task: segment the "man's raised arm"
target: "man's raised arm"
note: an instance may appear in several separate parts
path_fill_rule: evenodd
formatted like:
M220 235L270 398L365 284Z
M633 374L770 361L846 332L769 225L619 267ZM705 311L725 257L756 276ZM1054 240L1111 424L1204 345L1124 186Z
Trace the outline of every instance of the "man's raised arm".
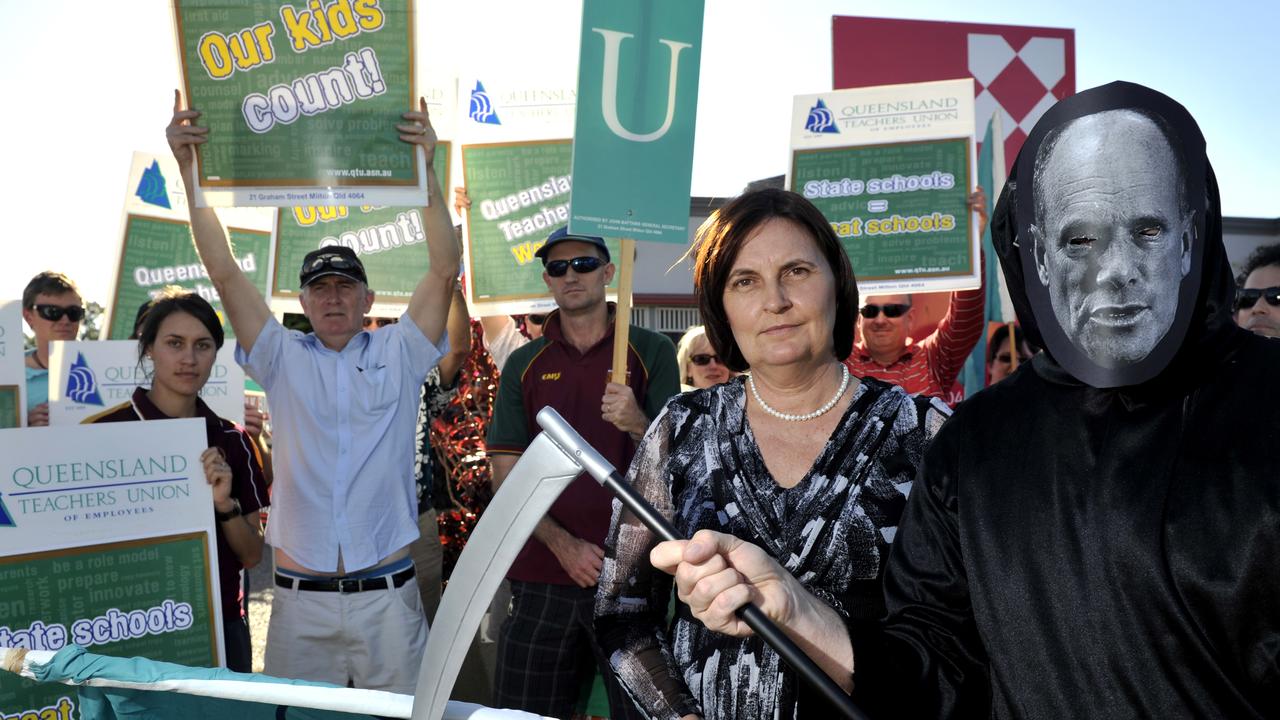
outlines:
M438 343L445 331L450 302L459 266L460 250L446 202L433 166L437 137L430 123L425 99L420 99L420 112L407 112L403 116L408 123L396 125L402 141L422 146L426 156L426 175L429 195L428 206L424 211L423 227L428 247L429 269L416 287L408 305L408 315L431 343Z
M174 113L166 132L170 147L179 166L187 196L192 233L197 251L214 287L220 298L238 342L247 354L271 315L265 300L237 263L232 251L226 231L212 208L198 208L195 204L194 170L195 146L207 141L208 128L198 127L192 124L201 113L194 110L181 110L181 93L175 90Z

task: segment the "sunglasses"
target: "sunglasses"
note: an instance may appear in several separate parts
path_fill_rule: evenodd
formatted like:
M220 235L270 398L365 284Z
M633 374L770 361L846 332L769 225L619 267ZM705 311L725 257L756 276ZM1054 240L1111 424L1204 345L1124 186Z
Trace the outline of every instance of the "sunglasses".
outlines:
M721 362L716 354L710 354L701 353L691 355L689 359L694 365L701 366L705 366L714 361L718 363Z
M886 318L896 318L904 315L911 307L909 304L887 304L881 305L869 304L862 307L859 311L862 317L869 319L875 319L882 310Z
M584 256L566 260L554 260L546 263L545 270L550 277L563 277L571 266L576 274L584 274L593 272L604 265L605 261L597 257L589 256Z
M345 255L337 253L326 253L314 257L303 267L302 273L312 273L325 268L339 270L355 270L361 267L356 261L351 259Z
M1261 289L1238 289L1235 305L1237 311L1246 310L1252 308L1260 298L1264 298L1269 305L1275 307L1280 307L1280 286Z
M547 314L530 314L526 316L526 321L534 325L543 325L547 317Z
M385 327L398 321L394 318L381 318L365 317L363 321L363 326L366 328L372 327L376 325L379 328Z
M996 354L995 361L1005 364L1011 364L1012 360L1012 355L1007 352ZM1020 364L1028 362L1030 360L1030 356L1019 355L1018 360Z
M80 322L85 316L85 311L84 307L78 305L66 306L66 307L48 304L36 304L31 307L39 316L45 320L52 322L56 322L62 319L64 315L72 322Z

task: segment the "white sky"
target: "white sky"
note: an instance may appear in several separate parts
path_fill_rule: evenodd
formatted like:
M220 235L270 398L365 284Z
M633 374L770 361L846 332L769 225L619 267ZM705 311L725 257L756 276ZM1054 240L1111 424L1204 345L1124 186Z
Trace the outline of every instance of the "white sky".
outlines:
M1280 24L1280 4L1271 0L1220 0L1212 5L1188 0L987 2L811 0L707 0L693 184L693 195L734 195L750 180L784 173L792 95L831 89L831 16L837 14L1075 28L1078 90L1121 79L1149 85L1182 102L1199 121L1220 183L1225 215L1272 218L1280 216L1280 151L1280 58L1273 33ZM169 6L164 0L93 2L89 0L0 0L0 43L5 59L0 135L0 207L5 210L8 259L0 269L0 296L16 297L32 274L48 268L64 271L79 283L87 300L107 301L132 151L166 152L163 131L171 111L172 89L179 84ZM425 72L455 74L474 53L503 53L475 32L450 32L465 25L455 14L462 12L528 31L577 36L580 0L417 0Z

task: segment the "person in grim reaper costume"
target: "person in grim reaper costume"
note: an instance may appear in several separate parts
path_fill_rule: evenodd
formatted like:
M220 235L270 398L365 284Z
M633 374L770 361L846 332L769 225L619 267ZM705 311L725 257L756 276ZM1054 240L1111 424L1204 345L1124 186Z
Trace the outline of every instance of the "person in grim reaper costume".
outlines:
M675 573L680 597L707 626L734 635L748 632L731 612L750 598L793 635L845 669L833 675L873 717L947 718L1280 718L1280 345L1236 327L1232 319L1234 285L1223 244L1218 190L1199 130L1185 109L1164 95L1138 85L1114 83L1067 98L1044 115L1024 146L994 214L992 235L1027 339L1046 349L1010 377L961 404L927 451L890 554L885 582L887 616L879 625L829 632L839 616L796 589L794 580L749 544L710 532L655 548L654 565Z

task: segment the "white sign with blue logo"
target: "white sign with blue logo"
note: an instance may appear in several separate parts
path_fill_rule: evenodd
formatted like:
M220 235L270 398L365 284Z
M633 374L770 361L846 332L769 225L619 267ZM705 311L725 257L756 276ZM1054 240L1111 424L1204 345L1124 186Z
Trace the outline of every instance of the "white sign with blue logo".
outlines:
M151 368L149 360L138 361L138 342L129 340L110 341L51 342L50 361L50 425L75 425L123 403L128 403L136 387L150 385ZM208 379L200 393L201 398L220 417L242 425L244 417L244 371L234 360L234 342L228 342L219 350Z
M213 539L212 491L205 479L199 456L208 445L203 419L183 419L137 423L114 423L57 428L43 427L0 432L0 557L36 552L189 532L204 532ZM209 556L213 562L217 554L211 546Z
M26 390L24 357L23 324L21 313L21 301L16 299L8 301L0 301L0 428L11 428L24 426L26 422Z

